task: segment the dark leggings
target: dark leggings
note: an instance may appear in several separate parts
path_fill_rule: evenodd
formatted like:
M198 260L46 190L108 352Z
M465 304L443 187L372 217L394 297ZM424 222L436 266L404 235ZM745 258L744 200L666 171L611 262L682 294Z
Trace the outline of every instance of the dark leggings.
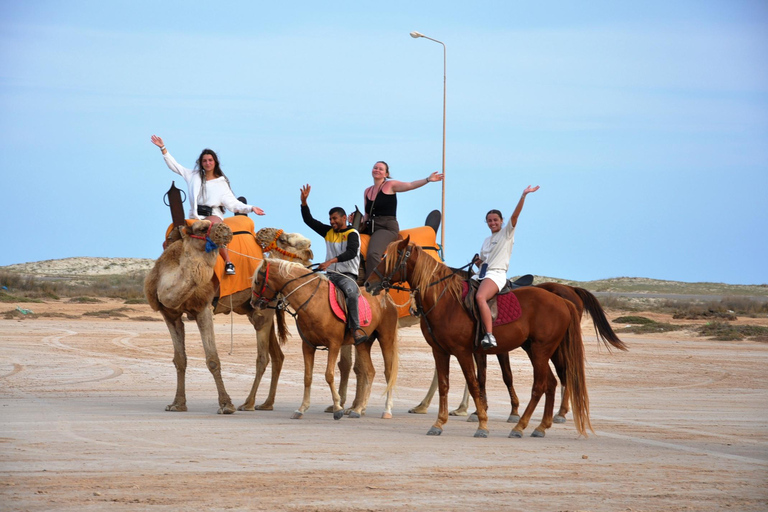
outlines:
M388 245L399 238L399 224L395 216L383 216L373 218L374 231L370 239L365 257L365 280L369 277L379 264Z

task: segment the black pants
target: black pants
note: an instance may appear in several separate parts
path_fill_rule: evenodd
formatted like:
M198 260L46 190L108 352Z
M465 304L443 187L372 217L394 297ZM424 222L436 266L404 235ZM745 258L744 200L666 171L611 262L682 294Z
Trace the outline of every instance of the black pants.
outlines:
M338 288L341 289L345 296L347 309L347 322L350 330L353 336L360 327L359 318L358 298L360 294L360 290L354 277L346 274L335 272L329 272L327 275L329 280Z

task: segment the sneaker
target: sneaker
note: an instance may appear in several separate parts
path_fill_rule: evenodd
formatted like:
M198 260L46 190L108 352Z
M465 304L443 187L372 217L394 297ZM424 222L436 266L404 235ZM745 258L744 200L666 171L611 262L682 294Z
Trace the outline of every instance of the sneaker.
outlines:
M236 274L235 267L233 263L230 262L225 264L225 274L230 275L234 275Z
M488 333L482 338L481 342L481 346L484 350L488 350L497 347L497 343L495 338L492 334Z
M364 343L368 341L369 337L362 329L358 328L355 332L354 337L354 345L356 346L360 344Z

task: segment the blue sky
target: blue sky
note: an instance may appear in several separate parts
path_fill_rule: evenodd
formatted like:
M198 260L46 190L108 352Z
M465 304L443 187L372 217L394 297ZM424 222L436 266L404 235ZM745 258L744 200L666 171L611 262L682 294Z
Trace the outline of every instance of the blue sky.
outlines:
M321 219L331 206L360 207L374 161L387 160L394 178L411 182L441 168L443 47L408 35L414 29L447 44L446 254L448 263L459 267L468 261L488 234L483 214L495 207L510 215L522 190L531 183L542 188L528 198L519 222L509 275L528 273L580 280L626 276L744 284L768 282L768 2L735 0L662 2L386 2L223 2L1 2L0 12L0 146L7 162L2 172L7 224L0 265L76 256L157 257L170 215L162 199L172 180L183 189L183 180L168 170L149 136L158 133L179 162L191 168L203 147L216 149L235 192L268 212L255 223L306 234L322 254L322 241L303 225L299 211L299 187L306 182L313 186L310 205ZM419 226L431 209L440 209L440 186L434 184L398 196L401 227Z

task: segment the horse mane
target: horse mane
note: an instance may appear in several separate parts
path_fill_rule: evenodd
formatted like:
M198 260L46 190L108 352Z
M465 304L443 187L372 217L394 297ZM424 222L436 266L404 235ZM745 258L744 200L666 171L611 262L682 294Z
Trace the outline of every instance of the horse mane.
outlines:
M460 275L454 273L446 277L446 272L451 272L450 268L428 255L417 245L409 243L410 250L419 254L411 277L413 282L411 284L412 288L420 290L425 297L429 294L433 295L433 299L437 300L438 290L442 289L437 286L430 286L441 279L445 278L445 283L451 295L461 302L462 289L462 279ZM389 275L394 272L399 258L387 258L385 260L385 274ZM397 254L399 241L394 241L387 248L387 255Z

